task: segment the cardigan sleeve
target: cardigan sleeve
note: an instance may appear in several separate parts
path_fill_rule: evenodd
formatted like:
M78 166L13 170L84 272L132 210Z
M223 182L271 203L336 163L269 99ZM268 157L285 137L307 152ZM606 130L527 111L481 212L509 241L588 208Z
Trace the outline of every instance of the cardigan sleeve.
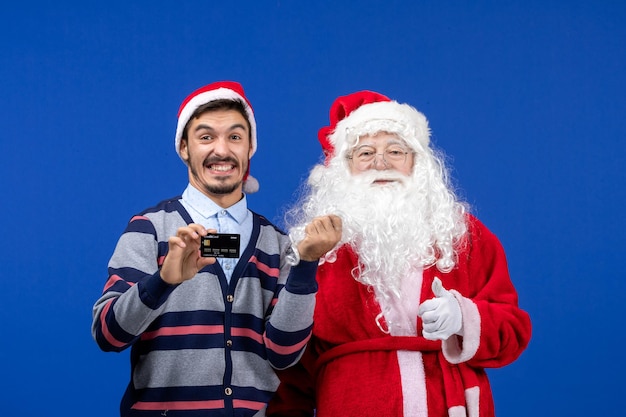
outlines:
M314 352L315 336L306 349L300 361L288 369L276 371L280 379L280 384L276 392L270 401L266 413L267 417L313 417L315 414L315 391L313 373L313 368L316 358Z
M108 266L108 278L101 296L94 305L92 316L92 334L101 349L105 351L121 351L133 344L159 313L159 309L176 286L165 283L160 277L159 264L162 260L154 226L146 216L136 216L131 219L117 244Z
M317 287L316 276L318 261L311 262L301 261L299 264L290 268L286 283L283 288L279 290L265 330L264 341L269 362L276 369L283 369L294 365L301 356L312 333L313 317Z

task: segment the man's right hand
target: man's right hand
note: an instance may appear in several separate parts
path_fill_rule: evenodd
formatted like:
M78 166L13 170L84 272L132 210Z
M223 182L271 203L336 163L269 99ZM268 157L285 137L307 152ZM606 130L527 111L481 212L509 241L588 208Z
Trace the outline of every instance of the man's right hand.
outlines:
M335 215L328 215L314 218L305 228L305 236L303 240L298 243L297 248L300 255L300 259L306 261L315 261L322 257L329 251L334 248L341 238L342 234L342 222L341 218Z
M160 273L162 278L166 283L174 285L179 284L194 277L200 270L206 266L216 262L216 258L212 257L202 257L200 253L200 245L201 237L210 232L215 233L218 231L212 230L206 230L203 226L193 223L183 227L179 228L175 236L170 237L168 241L169 249L168 253L165 258Z

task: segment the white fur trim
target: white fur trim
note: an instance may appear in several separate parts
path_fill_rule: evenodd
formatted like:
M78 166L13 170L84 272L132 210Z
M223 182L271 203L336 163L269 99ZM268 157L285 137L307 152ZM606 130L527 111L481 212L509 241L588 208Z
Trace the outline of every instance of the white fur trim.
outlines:
M408 104L401 104L395 101L386 101L365 104L356 109L347 117L338 122L334 130L329 137L329 141L335 146L335 156L344 156L354 144L355 137L385 131L397 134L404 139L413 150L419 151L428 147L430 138L430 132L427 119L424 115Z
M451 417L467 417L466 408L463 406L452 406L448 411L448 416Z
M448 411L448 417L479 417L480 409L479 399L480 395L480 388L477 386L465 389L465 396L466 406L455 406L451 407Z
M461 309L463 324L463 337L454 335L442 342L442 350L445 358L452 364L457 364L468 361L476 354L480 343L480 331L481 319L476 304L469 299L464 297L455 290L450 290L459 303Z
M465 395L467 411L467 417L479 417L480 413L480 388L477 386L465 389Z
M422 353L413 351L399 350L397 353L398 363L400 370L401 384L403 404L403 415L409 417L428 417L426 379Z
M180 143L183 131L187 123L196 109L202 105L212 101L223 99L240 100L243 102L251 127L251 150L250 157L254 154L257 148L257 130L254 115L252 109L248 104L246 99L231 89L222 87L217 89L204 92L193 97L180 112L177 125L175 140L175 146L177 154L182 158L180 154Z

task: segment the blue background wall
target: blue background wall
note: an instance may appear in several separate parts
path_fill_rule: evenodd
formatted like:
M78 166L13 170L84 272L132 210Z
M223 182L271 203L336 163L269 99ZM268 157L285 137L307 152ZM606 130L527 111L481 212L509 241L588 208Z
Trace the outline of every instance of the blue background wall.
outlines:
M114 416L129 375L128 354L101 353L90 336L91 308L105 283L108 258L130 215L162 199L181 193L187 183L186 169L174 152L173 140L178 107L183 98L197 87L216 80L233 79L242 82L255 109L259 126L259 149L252 162L252 172L261 182L261 192L249 197L252 208L281 224L283 209L293 201L295 189L321 155L315 133L327 121L329 105L339 95L370 88L417 107L430 119L435 144L446 151L460 192L480 218L500 237L508 253L512 278L519 292L521 306L530 312L534 326L532 343L517 363L490 372L499 416L613 415L622 392L624 328L624 216L621 209L626 199L624 181L626 90L626 8L621 1L524 1L430 2L411 0L351 1L240 1L230 5L191 0L182 2L111 1L95 4L10 2L0 12L0 286L0 414L8 416L85 415Z

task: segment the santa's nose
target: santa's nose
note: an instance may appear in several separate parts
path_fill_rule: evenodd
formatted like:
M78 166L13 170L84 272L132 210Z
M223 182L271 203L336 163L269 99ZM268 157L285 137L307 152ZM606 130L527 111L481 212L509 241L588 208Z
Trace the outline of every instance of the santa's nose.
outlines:
M377 170L385 170L389 168L389 166L386 160L385 159L384 154L380 153L382 154L375 154L374 157L373 164L373 168Z

